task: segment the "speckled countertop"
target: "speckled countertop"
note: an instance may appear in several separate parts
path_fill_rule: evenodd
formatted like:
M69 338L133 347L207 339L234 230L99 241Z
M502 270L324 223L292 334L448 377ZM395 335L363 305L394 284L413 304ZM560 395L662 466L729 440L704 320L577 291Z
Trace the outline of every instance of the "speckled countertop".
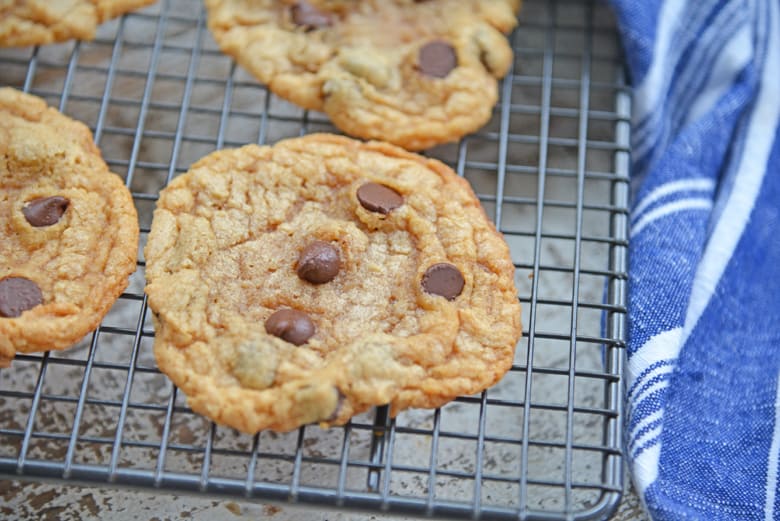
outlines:
M194 497L88 487L80 487L33 483L22 484L16 481L0 482L0 515L5 519L52 521L81 521L102 520L129 521L226 520L245 521L263 519L275 521L413 521L417 519L376 514L350 513L307 509L282 505L215 500ZM629 488L612 521L648 521L635 494Z

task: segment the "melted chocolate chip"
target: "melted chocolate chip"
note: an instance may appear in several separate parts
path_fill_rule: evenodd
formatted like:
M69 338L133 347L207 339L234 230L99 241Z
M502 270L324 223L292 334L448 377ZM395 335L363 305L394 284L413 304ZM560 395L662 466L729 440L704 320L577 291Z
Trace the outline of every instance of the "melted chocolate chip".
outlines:
M361 205L367 210L387 215L391 211L401 206L404 201L402 196L393 189L377 183L370 182L362 185L357 191L357 197Z
M422 279L421 283L423 288L427 293L444 297L448 300L453 300L461 293L465 283L464 279L460 271L454 265L447 263L437 263L427 269Z
M291 7L291 11L292 21L297 25L303 27L308 31L313 29L331 26L333 23L332 17L327 13L321 11L304 0L301 0L295 5Z
M36 283L26 278L20 277L9 277L4 279L0 280L0 316L10 318L18 317L25 311L34 308L42 303L42 294L40 289Z
M315 331L315 326L307 314L296 310L288 309L284 309L274 312L265 322L265 326L266 332L290 343L299 346L307 342L310 337L314 335Z
M419 69L422 74L437 78L445 78L458 64L456 51L453 46L446 42L441 40L436 40L426 44L420 49L418 57Z
M337 401L336 406L334 410L324 421L330 422L336 420L338 417L344 404L345 396L338 388L335 388L337 395Z
M38 198L30 201L22 208L22 212L29 224L35 227L42 227L54 225L61 219L69 204L69 199L59 196L53 196L51 197Z
M311 243L304 248L299 257L297 267L297 273L300 278L315 284L325 283L331 281L338 274L340 267L340 261L339 250L328 242L318 240Z

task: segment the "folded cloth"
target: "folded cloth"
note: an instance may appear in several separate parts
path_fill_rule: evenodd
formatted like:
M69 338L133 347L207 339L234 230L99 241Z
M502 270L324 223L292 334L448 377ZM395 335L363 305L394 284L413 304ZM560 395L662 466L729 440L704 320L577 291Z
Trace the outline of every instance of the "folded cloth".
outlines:
M632 200L629 275L626 451L635 485L652 519L704 519L709 520L780 519L779 468L780 434L780 208L780 0L612 0L634 90L632 153Z

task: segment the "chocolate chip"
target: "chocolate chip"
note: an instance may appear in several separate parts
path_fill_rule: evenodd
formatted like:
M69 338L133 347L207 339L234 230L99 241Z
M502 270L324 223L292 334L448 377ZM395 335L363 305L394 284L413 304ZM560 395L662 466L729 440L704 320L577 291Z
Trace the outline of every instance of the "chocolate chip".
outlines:
M370 182L362 185L357 191L357 197L361 205L366 209L370 211L386 214L402 205L404 201L402 196L394 190L386 186L376 183Z
M332 26L333 22L332 17L327 13L321 11L304 0L301 0L295 5L291 7L291 14L293 22L297 25L303 27L308 31L313 29Z
M337 395L337 401L336 406L334 410L324 421L335 421L338 417L344 404L345 396L338 388L335 388Z
M453 300L461 293L465 283L464 279L461 273L454 265L447 263L437 263L427 269L422 279L421 283L423 288L427 293L442 296L449 300Z
M69 199L59 196L54 196L50 197L38 198L30 201L22 208L22 212L31 226L38 227L51 226L59 221L69 205Z
M297 267L297 273L300 278L315 284L319 284L329 282L338 274L340 267L340 261L339 250L328 242L317 240L311 243L304 248L299 257Z
M42 303L42 294L40 289L36 283L26 278L20 277L9 277L4 279L0 280L0 316L10 318L18 317L25 311L34 308Z
M444 78L458 65L457 56L454 47L445 41L440 40L436 40L426 44L420 49L418 57L419 69L425 75L437 78Z
M304 344L315 332L315 326L307 314L296 310L288 309L283 309L273 313L265 322L265 328L267 333L278 337L297 346Z

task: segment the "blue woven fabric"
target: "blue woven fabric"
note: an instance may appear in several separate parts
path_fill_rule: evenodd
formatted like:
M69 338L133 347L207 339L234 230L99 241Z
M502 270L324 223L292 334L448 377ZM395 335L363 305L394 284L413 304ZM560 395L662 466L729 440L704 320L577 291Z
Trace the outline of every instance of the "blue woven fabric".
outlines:
M626 449L635 486L653 520L701 519L705 520L780 519L780 494L778 487L780 440L779 391L780 341L780 0L613 0L634 91L631 232L629 274L629 336L626 387L627 404Z

